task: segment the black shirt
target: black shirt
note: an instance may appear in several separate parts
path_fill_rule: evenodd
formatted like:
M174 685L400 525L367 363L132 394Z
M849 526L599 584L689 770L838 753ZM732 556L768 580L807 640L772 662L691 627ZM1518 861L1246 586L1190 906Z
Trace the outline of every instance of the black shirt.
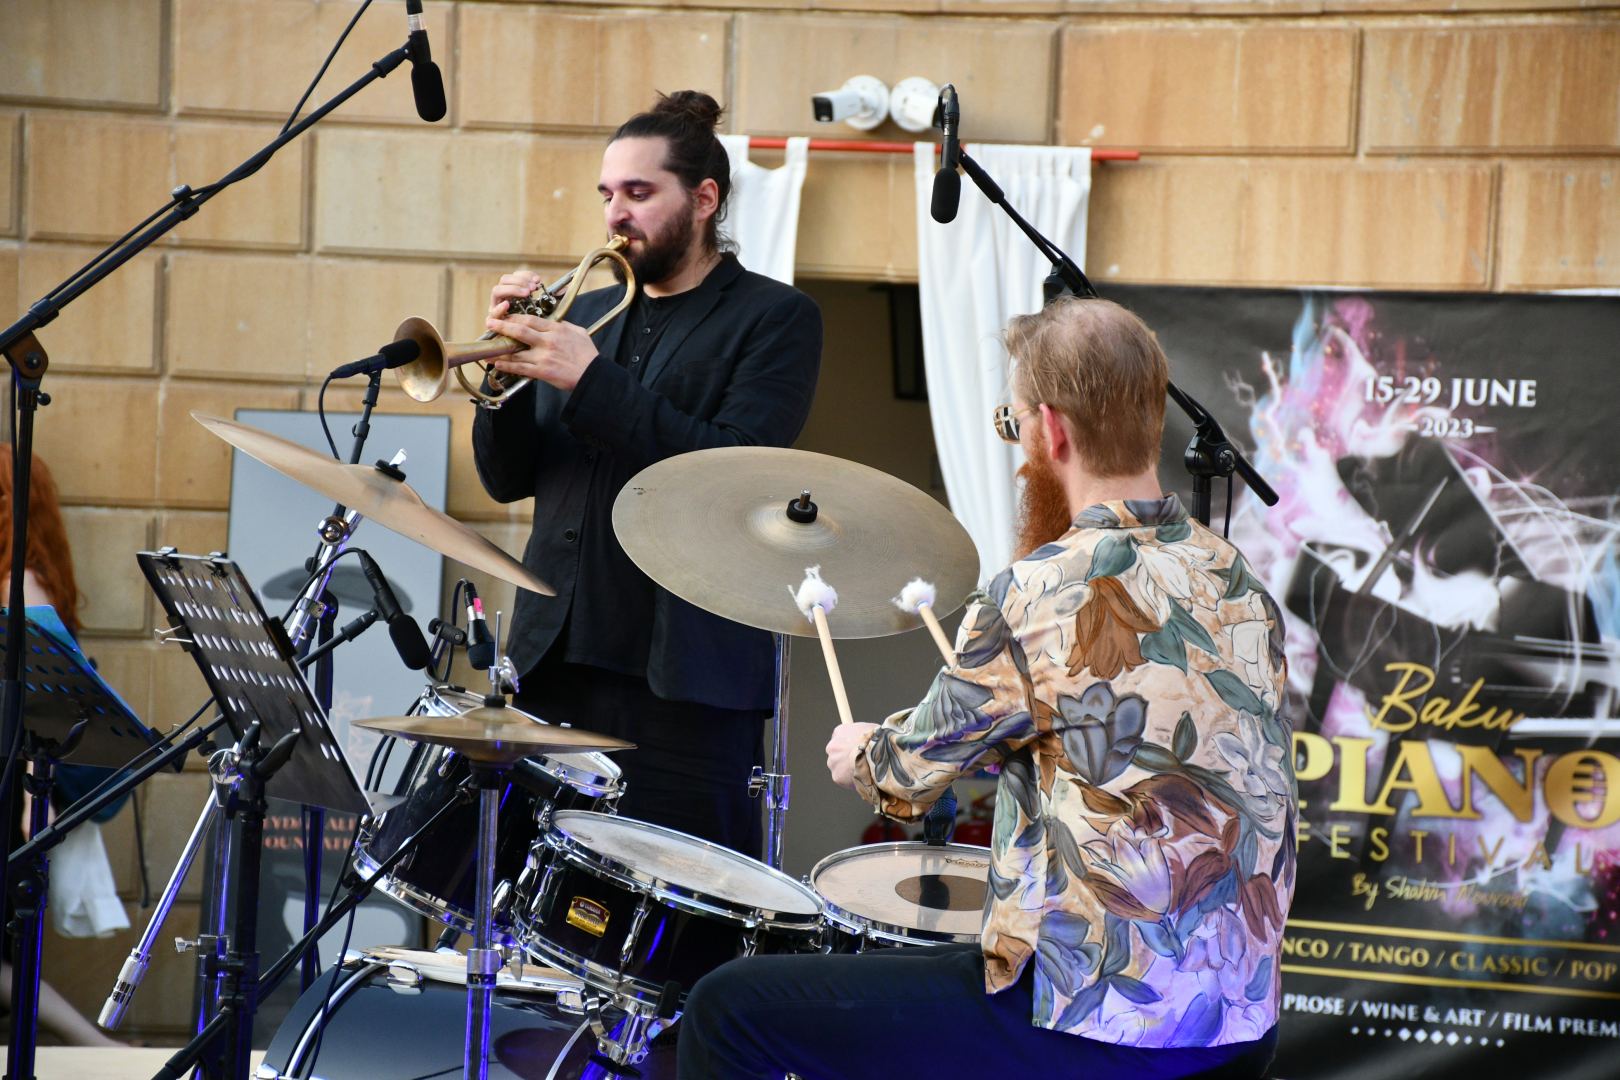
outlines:
M524 554L524 563L558 592L550 598L520 590L507 647L519 672L527 672L561 639L566 660L647 678L651 691L663 698L733 709L769 709L774 691L774 656L769 634L720 619L678 599L649 581L623 552L612 532L612 504L626 482L644 467L676 454L717 446L792 444L808 416L819 366L822 333L819 310L802 292L747 270L727 255L696 288L671 298L642 298L595 336L600 352L570 394L536 382L499 411L479 410L474 425L474 459L486 490L503 503L535 496L534 526ZM580 296L567 320L586 326L618 301L623 291L615 286Z

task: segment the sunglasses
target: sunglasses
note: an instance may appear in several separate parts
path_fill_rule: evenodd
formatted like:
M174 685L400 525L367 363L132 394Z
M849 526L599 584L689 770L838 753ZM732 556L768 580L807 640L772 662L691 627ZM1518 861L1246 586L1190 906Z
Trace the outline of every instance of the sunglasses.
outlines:
M1020 438L1020 426L1018 417L1035 411L1036 406L1029 406L1015 411L1010 404L997 405L993 413L993 425L996 433L1004 442L1017 443Z

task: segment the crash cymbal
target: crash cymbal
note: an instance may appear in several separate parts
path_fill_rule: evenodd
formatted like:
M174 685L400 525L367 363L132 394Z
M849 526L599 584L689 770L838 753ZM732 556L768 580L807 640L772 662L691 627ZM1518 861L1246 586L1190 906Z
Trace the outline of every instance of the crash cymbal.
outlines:
M979 558L970 536L948 509L919 489L876 469L827 455L768 447L726 447L687 453L652 465L632 478L614 502L613 525L620 543L640 569L664 588L698 607L747 626L812 638L816 629L798 610L793 595L809 567L819 565L823 579L837 590L839 601L827 619L834 638L867 638L899 633L922 625L918 616L891 603L910 579L919 577L936 585L935 614L942 616L959 607L978 580ZM794 520L787 508L808 490L815 514L809 521Z
M553 589L506 552L474 530L426 504L410 486L372 466L344 464L270 433L228 420L193 412L192 417L215 435L252 458L381 525L454 560L541 595L556 595Z
M618 738L581 729L547 724L515 708L482 706L452 717L427 715L374 717L352 721L356 726L414 741L446 746L473 760L493 762L509 762L535 755L631 749L634 744Z

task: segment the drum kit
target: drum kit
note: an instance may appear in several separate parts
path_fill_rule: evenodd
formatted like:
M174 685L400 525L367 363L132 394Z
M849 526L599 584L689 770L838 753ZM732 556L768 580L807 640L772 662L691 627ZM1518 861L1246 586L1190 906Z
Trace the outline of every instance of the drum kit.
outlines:
M733 958L772 953L841 952L977 941L988 879L988 850L943 842L890 843L835 852L801 882L779 870L789 783L786 766L789 639L820 636L837 698L844 700L832 639L877 637L928 625L941 640L932 611L959 607L977 578L978 555L964 529L938 501L886 473L841 459L793 450L741 447L695 452L653 464L630 481L613 507L614 530L625 551L655 583L707 611L774 634L779 668L772 767L737 779L767 797L767 862L673 830L616 815L624 782L609 753L634 750L631 743L524 714L501 697L435 684L402 716L358 720L356 725L412 745L391 794L370 793L375 813L361 828L352 859L365 884L448 929L435 952L363 948L307 990L272 1042L259 1077L303 1076L317 1047L321 1077L390 1075L389 1060L416 1076L461 1066L467 1076L510 1075L673 1075L668 1039L656 1039L678 1019L687 992L701 976ZM198 421L237 449L351 509L347 530L362 515L452 558L527 589L551 594L546 584L477 533L427 506L404 481L382 469L341 463L242 424L198 415ZM798 583L807 571L828 588L806 605ZM402 995L418 999L377 1024L356 1021L388 1013ZM447 947L459 933L474 937L464 958ZM464 1001L466 1024L453 1022Z

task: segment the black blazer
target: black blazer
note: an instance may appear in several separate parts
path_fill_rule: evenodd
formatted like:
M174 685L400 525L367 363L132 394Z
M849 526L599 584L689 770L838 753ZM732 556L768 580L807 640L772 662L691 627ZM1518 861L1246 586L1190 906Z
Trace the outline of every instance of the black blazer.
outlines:
M728 255L674 312L640 375L615 363L626 319L618 318L595 335L599 353L571 394L537 381L501 409L478 411L472 436L476 466L487 492L502 503L535 496L534 526L524 554L525 565L558 591L552 598L520 590L507 648L519 673L531 670L566 630L565 659L645 678L660 698L734 709L770 709L774 694L774 652L769 634L710 615L656 586L633 565L611 533L612 502L629 478L658 460L699 449L743 445L789 446L800 433L811 407L822 352L821 312L809 296L744 268ZM568 313L568 321L588 326L623 295L617 286L581 295Z

